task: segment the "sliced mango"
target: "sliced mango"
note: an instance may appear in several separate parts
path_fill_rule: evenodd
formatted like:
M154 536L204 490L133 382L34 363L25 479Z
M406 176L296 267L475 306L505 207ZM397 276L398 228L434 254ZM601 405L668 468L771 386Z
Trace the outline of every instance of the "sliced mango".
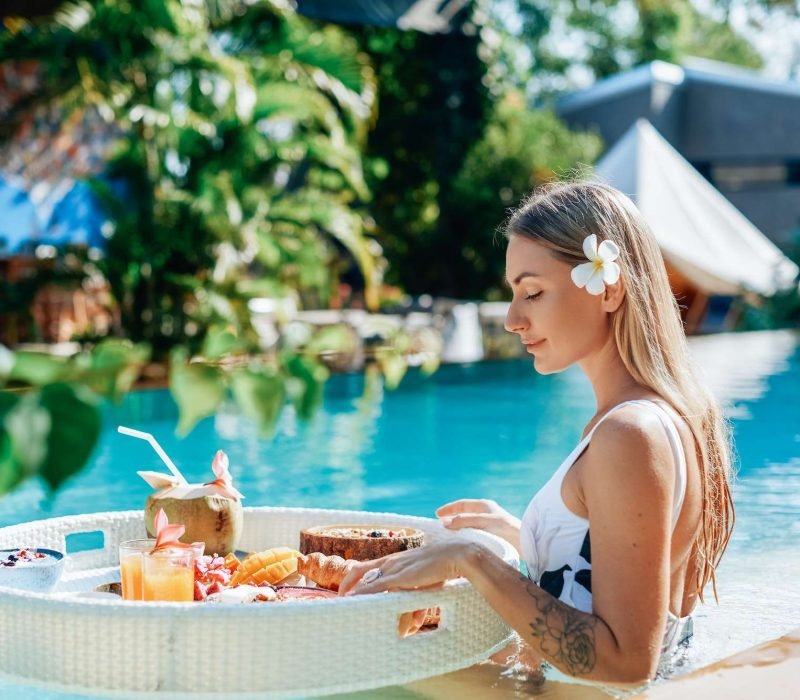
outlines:
M274 584L296 572L298 559L301 555L298 551L285 547L276 547L271 549L251 554L240 563L231 579L230 586L243 584L256 585L262 583Z

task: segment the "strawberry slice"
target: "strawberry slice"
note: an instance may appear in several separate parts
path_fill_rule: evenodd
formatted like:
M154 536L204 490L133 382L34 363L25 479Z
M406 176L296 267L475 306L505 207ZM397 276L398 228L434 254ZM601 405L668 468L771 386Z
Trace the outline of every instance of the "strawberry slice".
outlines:
M194 601L202 601L206 600L208 593L207 587L201 582L196 580L194 586Z
M221 592L225 588L220 582L216 581L209 585L206 592L208 596Z

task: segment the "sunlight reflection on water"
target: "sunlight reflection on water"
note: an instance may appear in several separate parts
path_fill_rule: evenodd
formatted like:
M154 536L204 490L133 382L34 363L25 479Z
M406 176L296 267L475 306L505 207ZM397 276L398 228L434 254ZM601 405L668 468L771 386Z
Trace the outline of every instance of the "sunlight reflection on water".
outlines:
M105 433L89 467L48 503L39 485L30 483L0 502L0 526L31 519L73 513L141 507L149 490L135 475L135 469L161 469L156 457L145 447L131 445L113 431L118 421L153 432L189 478L201 480L217 447L228 451L239 487L248 495L247 505L284 505L393 511L428 516L445 501L474 494L495 499L518 515L576 442L595 405L586 379L575 369L549 378L535 375L527 361L444 367L429 380L412 374L396 392L363 396L364 382L360 376L336 377L329 386L324 408L311 424L301 424L290 410L283 415L274 440L266 441L230 408L203 423L183 443L174 437L175 412L166 392L137 392L119 408L108 409ZM732 420L740 468L735 490L738 526L719 572L720 605L708 604L696 610L695 633L683 669L695 668L781 634L800 624L800 559L796 542L800 531L800 351L797 332L771 332L693 338L691 345L702 373ZM603 696L598 689L550 680L541 686L490 663L404 686L346 696L360 700L414 698L506 698L527 697L570 698ZM7 684L4 689L20 700L79 698Z

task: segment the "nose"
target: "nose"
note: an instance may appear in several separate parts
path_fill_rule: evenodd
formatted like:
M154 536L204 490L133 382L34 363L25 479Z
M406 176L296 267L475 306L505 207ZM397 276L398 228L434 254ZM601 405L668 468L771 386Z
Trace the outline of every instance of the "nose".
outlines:
M504 325L506 331L513 333L521 334L528 328L529 324L523 315L519 314L517 304L512 301L508 309Z

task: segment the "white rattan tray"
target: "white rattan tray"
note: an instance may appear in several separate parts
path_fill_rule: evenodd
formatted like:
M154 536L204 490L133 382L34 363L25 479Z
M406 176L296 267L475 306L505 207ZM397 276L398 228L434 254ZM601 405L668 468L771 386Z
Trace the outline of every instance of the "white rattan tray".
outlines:
M43 547L66 551L65 537L74 533L103 532L103 548L69 555L59 588L52 594L33 594L0 586L0 678L61 691L113 697L137 697L147 694L176 698L223 697L281 698L326 695L404 683L470 666L500 649L510 638L510 629L469 583L461 578L436 591L400 592L324 600L232 605L191 603L135 603L79 596L97 585L119 579L118 543L145 536L142 510L54 518L0 529L0 547ZM298 547L300 528L342 522L416 527L424 531L427 544L456 536L481 541L510 564L519 565L516 551L506 542L481 531L449 532L433 519L354 511L270 508L245 508L244 536L239 548L249 551L284 545ZM441 608L440 628L400 639L396 630L400 613L435 606Z

